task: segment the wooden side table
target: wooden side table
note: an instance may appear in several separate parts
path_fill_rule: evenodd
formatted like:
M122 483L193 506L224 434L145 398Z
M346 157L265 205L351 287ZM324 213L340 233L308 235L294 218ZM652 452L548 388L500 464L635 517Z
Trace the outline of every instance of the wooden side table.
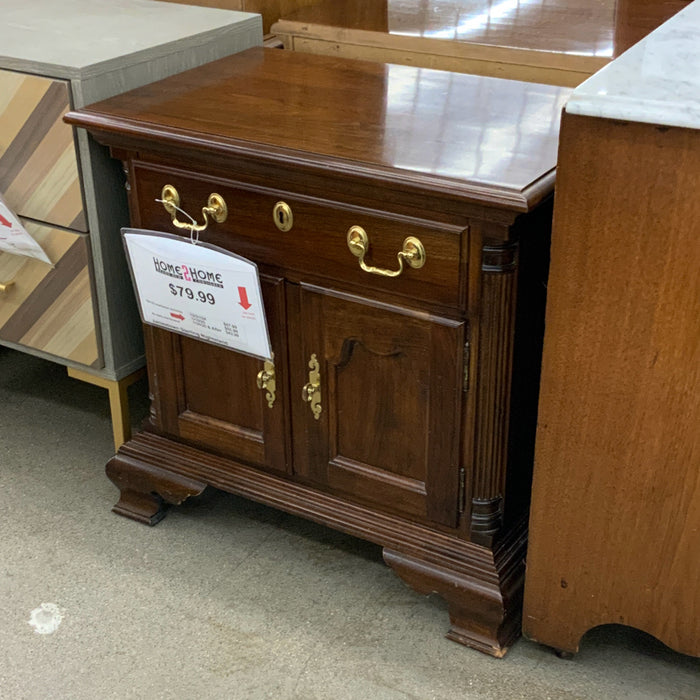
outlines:
M576 652L583 634L597 625L616 623L642 629L681 653L700 656L700 203L700 77L695 69L700 63L700 3L694 3L574 92L562 121L530 529L523 628L528 637L566 652Z
M559 116L570 91L565 88L257 48L71 113L65 118L92 131L129 169L132 224L152 230L179 231L158 199L166 184L178 191L182 208L196 214L213 192L229 204L228 218L209 223L199 238L251 259L258 265L274 363L149 326L146 338L152 404L149 425L121 447L106 469L121 493L115 512L154 525L169 506L199 493L209 485L251 498L381 544L386 562L408 583L422 593L438 592L449 602L451 639L500 657L518 635L548 248ZM218 309L235 307L235 290L211 290Z
M55 267L26 257L0 253L0 343L66 365L71 376L102 386L109 390L116 449L130 436L126 387L142 375L145 361L142 334L118 230L128 222L124 174L103 148L61 121L64 112L261 43L262 34L259 15L131 0L120 0L109 5L88 0L66 0L58 4L49 0L6 0L3 4L3 47L0 59L0 191L8 205L47 252Z

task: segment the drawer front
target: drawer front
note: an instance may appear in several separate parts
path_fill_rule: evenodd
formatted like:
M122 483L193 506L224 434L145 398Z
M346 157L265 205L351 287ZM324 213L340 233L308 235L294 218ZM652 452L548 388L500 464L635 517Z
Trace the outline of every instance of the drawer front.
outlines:
M0 252L0 282L5 288L0 293L0 341L9 341L59 357L93 367L102 367L90 278L88 237L24 220L23 225L46 252L54 267L33 258Z
M200 236L201 240L218 245L260 263L272 265L306 275L313 275L354 285L363 291L369 288L427 303L460 308L465 304L466 266L461 254L465 232L457 227L312 197L282 189L265 189L227 180L205 177L150 165L135 164L134 172L141 227L177 232L162 204L156 203L165 184L174 185L180 196L182 209L201 222L201 210L212 192L222 195L228 207L228 217L222 224L212 223ZM364 262L369 266L396 272L400 265L397 256L407 237L418 238L425 250L425 264L419 269L413 269L406 263L400 276L390 277L368 272L360 268L360 260L350 250L347 240L348 230L359 225L367 233L368 247ZM276 204L282 200L291 208L293 223L291 230L282 231L275 224L273 213Z
M20 215L52 224L83 231L87 229L73 130L61 119L70 106L68 82L4 70L0 70L0 191L11 210Z

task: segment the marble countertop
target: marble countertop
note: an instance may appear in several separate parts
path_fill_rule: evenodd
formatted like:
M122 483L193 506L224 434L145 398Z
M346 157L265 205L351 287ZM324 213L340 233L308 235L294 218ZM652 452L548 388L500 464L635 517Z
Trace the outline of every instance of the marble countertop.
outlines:
M140 56L142 61L151 60L162 52L167 53L168 44L185 40L192 42L209 40L214 34L230 31L232 27L260 21L259 16L249 13L145 0L17 0L0 0L4 36L0 47L0 63L5 67L23 70L46 67L63 69L58 77L85 77L99 66L99 72L119 66L120 58L126 55Z
M566 107L567 113L696 129L700 129L700 0L695 1L575 89Z

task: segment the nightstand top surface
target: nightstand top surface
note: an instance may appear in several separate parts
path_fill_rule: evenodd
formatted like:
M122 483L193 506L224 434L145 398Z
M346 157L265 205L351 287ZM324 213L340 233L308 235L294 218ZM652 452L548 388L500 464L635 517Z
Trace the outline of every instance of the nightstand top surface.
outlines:
M147 61L172 51L173 45L182 42L183 48L197 42L211 41L220 34L222 41L233 27L261 21L258 16L248 13L145 0L2 0L3 40L0 49L0 67L67 78L82 78L136 62Z
M556 162L560 114L571 89L410 67L324 57L272 49L255 48L97 104L69 117L71 122L97 130L152 137L177 147L208 151L266 153L273 157L303 160L354 173L411 180L429 179L439 186L460 191L498 192L523 204L533 198L524 192L533 187L551 190Z

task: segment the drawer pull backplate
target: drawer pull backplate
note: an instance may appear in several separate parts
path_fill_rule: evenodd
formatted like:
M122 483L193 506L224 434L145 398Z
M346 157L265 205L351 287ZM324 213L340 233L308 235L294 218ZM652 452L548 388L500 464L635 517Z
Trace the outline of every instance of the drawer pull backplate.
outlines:
M207 206L202 208L202 214L204 218L204 224L197 224L194 219L190 222L182 222L177 219L177 214L180 210L180 197L176 188L171 185L165 185L162 190L160 202L161 201L165 209L171 216L173 225L178 228L188 230L192 232L199 232L204 231L207 227L209 222L208 217L210 216L216 223L222 223L226 220L228 212L226 203L221 195L214 193L210 194L208 199Z
M362 270L369 273L387 277L398 277L404 271L404 260L411 268L418 269L425 265L426 255L425 248L419 239L412 236L407 237L404 241L402 250L398 252L397 257L399 264L399 270L389 270L367 265L363 259L369 250L369 236L361 226L352 226L347 232L347 243L350 250L359 259L359 263Z

